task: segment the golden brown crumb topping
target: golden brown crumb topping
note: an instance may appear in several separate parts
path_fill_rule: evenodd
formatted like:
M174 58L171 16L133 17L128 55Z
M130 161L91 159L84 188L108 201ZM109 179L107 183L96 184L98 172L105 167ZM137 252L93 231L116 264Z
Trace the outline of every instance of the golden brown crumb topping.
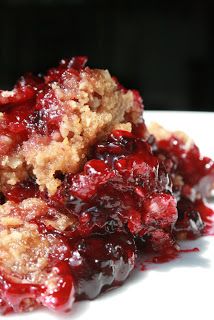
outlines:
M190 149L194 142L193 141L187 134L181 131L169 131L157 123L155 122L153 122L147 126L149 133L154 135L157 141L158 140L166 140L170 139L172 135L176 137L184 142L184 146L186 150Z
M80 73L78 77L73 74L67 74L62 83L54 82L50 84L49 94L54 95L54 103L49 105L49 112L59 116L59 129L52 132L51 136L46 136L35 133L17 149L10 155L3 155L0 159L1 184L4 186L8 184L13 185L20 181L24 180L28 175L32 173L36 176L37 182L41 190L47 189L49 194L53 195L61 183L54 175L57 170L63 173L74 173L78 171L86 159L89 149L97 140L102 138L112 131L114 128L131 131L131 125L130 121L135 123L139 120L139 116L141 111L139 103L135 98L133 92L129 90L120 89L114 79L112 79L108 71L102 70L85 68ZM4 143L10 143L10 138L7 137Z
M9 201L0 207L0 268L2 272L6 272L17 281L27 283L40 283L46 279L48 275L48 263L50 263L49 257L56 251L63 254L65 248L59 239L51 234L45 235L38 231L38 226L34 223L30 222L35 218L41 217L41 221L48 226L52 226L57 230L63 231L67 226L72 225L73 220L53 209L47 207L47 206L42 200L34 198L29 198L18 204ZM55 219L50 218L51 214ZM44 218L47 214L49 218Z

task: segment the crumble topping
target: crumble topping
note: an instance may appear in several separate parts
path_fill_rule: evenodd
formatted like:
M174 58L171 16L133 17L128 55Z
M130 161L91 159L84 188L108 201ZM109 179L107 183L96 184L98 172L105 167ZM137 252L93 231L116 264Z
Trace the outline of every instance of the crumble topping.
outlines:
M139 263L147 263L149 257L153 263L168 261L178 256L180 250L177 239L193 239L208 233L214 212L205 205L204 198L214 182L214 163L210 158L201 156L198 148L189 137L180 132L170 132L156 124L150 125L150 136L142 117L143 103L137 92L125 89L105 70L92 69L85 67L86 57L76 57L69 61L63 60L57 68L50 69L44 77L35 77L29 74L21 78L11 92L0 91L0 176L0 306L2 313L28 311L42 305L50 309L66 311L70 310L74 300L93 299L103 292L121 284Z
M8 221L10 225L10 228L0 231L0 264L4 266L7 270L7 272L10 272L14 277L17 273L19 277L22 276L25 278L21 280L39 283L43 280L44 275L42 271L48 264L48 255L52 244L50 239L45 238L40 235L37 229L36 225L25 223L24 226L19 226L20 221L14 221L15 217L12 221L4 218L1 222L4 224L6 219L6 225L8 228Z
M45 114L45 119L47 118L51 123L57 121L57 125L48 137L37 133L32 129L32 133L26 141L16 147L14 152L10 155L0 157L1 185L9 184L13 185L23 180L33 172L36 178L41 190L47 189L52 196L62 182L54 177L55 171L60 171L64 174L69 172L74 173L78 171L85 161L91 146L100 139L103 138L115 128L128 131L131 131L131 122L138 121L141 111L141 107L139 102L135 97L132 91L118 88L118 84L111 77L108 71L96 69L92 70L87 67L76 74L66 70L59 80L51 83L40 98L41 93L38 94L37 100L44 108L48 104ZM13 143L10 136L1 135L0 138L3 142L5 146ZM28 128L32 127L32 124L28 124Z
M63 282L63 276L56 267L61 258L63 260L67 250L67 246L60 238L48 233L41 233L37 224L32 221L37 218L44 218L40 221L48 227L53 225L56 230L64 230L67 226L72 224L72 220L55 210L48 207L46 203L39 199L33 198L29 198L18 204L8 201L0 207L0 271L5 280L16 284L17 289L19 285L33 285L34 289L29 290L22 299L17 311L28 310L33 309L42 302L45 306L45 302L42 293L47 296L56 292ZM16 302L13 297L6 293L6 298L12 305ZM42 285L44 289L37 291L38 285ZM0 282L0 294L2 289ZM4 291L1 296L4 297Z
M157 123L155 122L151 122L147 127L150 134L154 135L155 138L157 142L158 143L162 141L170 141L170 139L174 139L174 138L179 141L180 141L180 145L182 145L182 149L187 153L194 147L194 141L185 133L181 131L170 131L166 129ZM171 178L173 182L174 189L182 189L182 188L185 184L185 183L182 176L178 171L176 174L171 174ZM161 154L158 156L163 160L166 158L165 155ZM195 193L192 195L195 196Z
M147 127L150 134L154 135L157 141L164 140L168 140L173 136L177 138L183 142L184 143L183 148L187 150L188 150L194 145L194 141L185 133L181 131L169 131L157 123L155 122L151 122Z

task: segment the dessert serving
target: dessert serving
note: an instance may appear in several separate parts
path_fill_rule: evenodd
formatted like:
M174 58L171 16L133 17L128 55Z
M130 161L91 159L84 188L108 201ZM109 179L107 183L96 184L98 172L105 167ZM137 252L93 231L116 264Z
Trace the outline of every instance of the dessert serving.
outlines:
M53 310L65 312L71 310L74 301L96 298L100 293L121 285L135 268L149 260L153 262L163 262L176 258L180 253L179 240L193 239L208 233L212 223L213 211L206 205L205 198L209 196L214 184L214 163L210 158L202 156L192 139L182 132L169 132L156 123L146 126L143 117L143 103L138 91L125 89L107 70L91 69L86 66L86 57L76 57L69 60L62 60L57 68L50 69L45 76L26 75L19 80L12 91L0 91L0 278L0 304L2 313L29 311L42 306Z

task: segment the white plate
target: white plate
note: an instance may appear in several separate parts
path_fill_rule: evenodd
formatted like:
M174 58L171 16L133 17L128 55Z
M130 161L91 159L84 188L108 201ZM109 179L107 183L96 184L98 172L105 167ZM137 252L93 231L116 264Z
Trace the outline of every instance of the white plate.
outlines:
M149 271L140 272L132 276L122 287L103 295L94 301L87 302L76 303L71 313L64 315L55 314L45 310L19 315L12 315L7 318L17 320L36 320L40 319L51 320L57 319L86 320L104 320L115 319L126 320L139 319L152 320L156 319L160 320L203 319L209 320L213 318L213 312L214 258L214 237L205 237L196 241L188 242L184 244L185 248L200 247L200 253L188 253L184 254L178 259L174 261L160 265L156 265ZM172 130L183 130L193 137L196 142L200 147L203 154L214 158L214 113L170 112L145 112L145 116L146 122L155 121ZM2 320L6 317L0 316Z

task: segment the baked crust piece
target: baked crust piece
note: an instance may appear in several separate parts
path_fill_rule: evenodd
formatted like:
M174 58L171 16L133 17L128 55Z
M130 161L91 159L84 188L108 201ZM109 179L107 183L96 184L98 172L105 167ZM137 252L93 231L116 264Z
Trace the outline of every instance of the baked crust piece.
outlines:
M0 110L6 110L1 113L0 136L2 154L0 151L0 163L1 185L14 185L33 173L41 190L47 189L50 194L54 194L61 181L54 176L56 172L67 173L74 173L78 171L85 161L90 148L95 142L104 137L114 129L120 129L131 131L132 123L138 123L142 109L141 99L133 91L124 89L112 78L107 70L93 69L84 66L85 60L81 58L77 58L68 62L62 61L59 67L51 70L43 79L38 79L39 84L31 83L24 84L31 93L30 97L24 96L20 98L23 88L19 83L11 92L5 91L0 92ZM23 103L28 105L23 109ZM28 82L22 78L21 82ZM29 108L27 114L25 108Z
M77 57L67 61L62 60L59 66L48 71L46 75L36 77L29 74L19 80L12 91L0 91L0 253L0 306L2 313L29 311L42 305L52 310L69 311L74 300L95 299L100 293L121 285L137 266L148 263L148 259L154 263L168 261L177 257L180 251L178 239L193 239L209 232L213 215L213 211L207 207L204 199L214 182L214 162L206 157L202 157L197 147L191 139L181 132L170 132L156 124L146 127L142 117L143 105L138 92L124 89L106 70L85 68L86 57Z

